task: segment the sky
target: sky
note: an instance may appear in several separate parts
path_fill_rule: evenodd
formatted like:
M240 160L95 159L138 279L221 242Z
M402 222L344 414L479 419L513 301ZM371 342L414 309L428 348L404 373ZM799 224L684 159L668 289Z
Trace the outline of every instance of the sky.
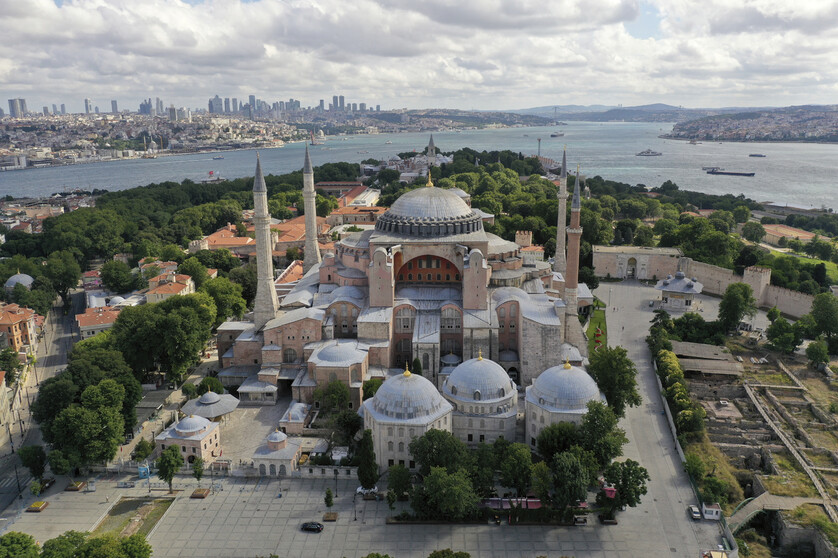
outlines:
M69 112L80 112L87 96L105 112L115 98L122 109L136 110L141 99L160 97L167 106L205 107L213 95L246 99L251 93L268 102L298 98L305 107L336 95L383 108L447 108L497 110L568 104L638 105L658 102L689 107L766 106L838 103L838 0L821 0L145 0L0 0L0 93L2 100L23 96L30 111L65 102Z

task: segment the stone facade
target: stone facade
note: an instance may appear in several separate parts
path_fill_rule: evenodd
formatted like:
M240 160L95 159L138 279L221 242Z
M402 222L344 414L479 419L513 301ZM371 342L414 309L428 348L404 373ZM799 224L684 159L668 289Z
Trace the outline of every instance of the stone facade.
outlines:
M593 266L597 277L626 278L633 278L649 280L657 280L676 273L679 269L679 263L683 253L676 248L639 247L630 246L593 246Z

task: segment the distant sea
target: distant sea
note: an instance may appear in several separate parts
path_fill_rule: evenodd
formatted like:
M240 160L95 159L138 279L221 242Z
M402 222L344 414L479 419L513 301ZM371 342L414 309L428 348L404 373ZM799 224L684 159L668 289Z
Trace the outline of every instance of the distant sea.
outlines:
M487 151L508 149L529 155L536 154L541 137L541 155L560 160L562 147L567 144L569 169L574 170L579 163L583 175L655 187L670 179L681 188L715 194L742 194L755 200L804 206L838 208L838 145L805 143L731 143L703 142L696 145L657 137L670 131L673 125L661 123L608 123L570 122L563 126L491 129L434 133L435 145L445 152L465 147ZM224 178L252 177L255 167L255 153L251 150L223 152L224 160L213 160L210 154L163 156L156 159L136 159L17 171L0 172L0 196L43 196L76 188L121 190L156 182L206 179L210 170ZM360 162L368 158L386 159L402 152L421 151L428 143L428 132L331 137L322 145L310 146L312 160L315 166L328 162ZM260 150L263 168L266 173L283 174L302 167L304 144L296 143L279 148ZM707 175L702 166L718 166L730 171L757 173L754 177ZM648 148L664 153L655 157L639 157L634 154ZM552 132L563 132L564 137L550 138ZM748 157L752 153L765 154L764 158Z

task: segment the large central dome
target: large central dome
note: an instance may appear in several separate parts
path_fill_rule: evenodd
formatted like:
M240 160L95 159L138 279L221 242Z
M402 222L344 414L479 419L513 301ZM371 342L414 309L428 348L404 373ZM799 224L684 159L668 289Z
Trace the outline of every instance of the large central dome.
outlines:
M376 231L416 236L440 236L483 231L481 218L455 193L446 189L431 187L424 187L407 192L397 199L390 208L376 222Z

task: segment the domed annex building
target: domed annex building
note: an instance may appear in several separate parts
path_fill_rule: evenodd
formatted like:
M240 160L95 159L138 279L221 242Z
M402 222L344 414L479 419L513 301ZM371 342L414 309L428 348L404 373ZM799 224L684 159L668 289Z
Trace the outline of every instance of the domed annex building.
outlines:
M535 450L537 437L545 427L562 422L572 422L579 425L587 411L587 404L592 401L600 401L605 403L605 397L591 376L583 369L567 362L563 365L552 367L544 371L526 391L525 403L526 421L526 438L531 448Z
M477 359L471 359L457 366L444 381L442 388L443 397L453 406L452 433L469 446L474 447L481 442L492 443L500 436L510 441L515 441L518 404L517 387L500 365L479 355Z
M451 432L452 428L451 416L453 407L439 392L429 380L406 369L403 373L390 377L380 386L375 395L363 403L364 428L371 430L377 463L381 472L396 464L413 469L415 465L408 450L409 441L425 434L429 430L434 429Z
M521 246L485 231L484 220L494 218L472 207L455 189L436 188L429 177L426 185L403 194L378 218L374 229L353 233L334 243L334 251L320 255L317 236L313 169L307 150L303 168L303 195L307 220L303 278L279 302L275 286L266 185L258 157L253 188L257 270L257 291L251 320L226 322L219 327L217 343L222 367L218 377L225 386L277 387L276 400L284 395L304 404L314 404L313 391L337 379L349 387L353 409L361 409L363 382L373 377L404 383L403 371L417 358L422 365L422 393L433 391L445 406L455 405L464 422L463 439L475 443L515 431L509 427L516 402L515 385L529 386L543 371L562 364L562 355L571 352L581 364L588 350L578 318L578 257L582 230L579 223L581 204L578 183L573 195L570 226L566 226L566 157L559 182L559 217L555 264L525 258ZM375 405L364 405L365 420L390 419L396 433L391 439L377 432L376 452L383 467L410 459L397 448L411 440L398 434L398 417L384 414L365 415ZM414 412L414 434L420 435L426 418ZM459 375L453 375L459 362L464 367ZM474 401L475 391L480 391L481 402Z
M186 463L190 464L194 462L196 458L202 458L205 464L210 464L221 455L220 424L199 416L191 415L185 417L156 436L155 440L161 452L171 445L178 447Z

